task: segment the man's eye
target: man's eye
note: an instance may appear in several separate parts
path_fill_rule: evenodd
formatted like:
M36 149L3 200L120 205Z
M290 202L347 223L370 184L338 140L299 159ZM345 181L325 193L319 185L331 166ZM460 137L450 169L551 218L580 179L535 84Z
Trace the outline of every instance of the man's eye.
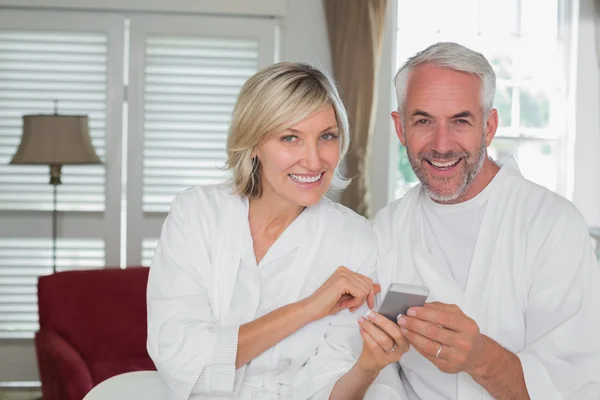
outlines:
M469 121L465 119L458 119L457 118L456 123L461 124L469 124Z
M425 119L419 119L421 120L417 120L416 123L418 125L425 125L429 123L429 120Z

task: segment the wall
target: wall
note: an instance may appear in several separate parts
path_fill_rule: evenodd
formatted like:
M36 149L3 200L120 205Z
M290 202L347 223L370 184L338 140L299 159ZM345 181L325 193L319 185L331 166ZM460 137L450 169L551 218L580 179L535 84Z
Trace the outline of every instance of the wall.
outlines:
M0 7L7 7L30 8L94 10L137 11L148 11L174 13L179 12L200 13L218 15L257 16L270 15L283 17L286 13L286 0L254 0L250 1L244 0L205 0L201 1L191 0L155 0L150 2L145 0L0 0Z
M0 382L38 381L36 357L34 347L32 341L28 340L0 340Z
M303 62L307 62L319 67L331 75L332 71L332 66L324 14L321 0L288 0L287 9L287 16L281 23L282 39L281 54L280 61Z

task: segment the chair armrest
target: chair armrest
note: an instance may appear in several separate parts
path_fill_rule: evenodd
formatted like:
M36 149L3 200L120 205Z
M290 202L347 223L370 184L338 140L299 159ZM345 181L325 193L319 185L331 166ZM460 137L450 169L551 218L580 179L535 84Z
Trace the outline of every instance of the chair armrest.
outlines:
M35 339L39 373L42 384L43 400L81 400L94 386L88 367L78 352L66 341L54 331L47 329L43 329L36 333Z

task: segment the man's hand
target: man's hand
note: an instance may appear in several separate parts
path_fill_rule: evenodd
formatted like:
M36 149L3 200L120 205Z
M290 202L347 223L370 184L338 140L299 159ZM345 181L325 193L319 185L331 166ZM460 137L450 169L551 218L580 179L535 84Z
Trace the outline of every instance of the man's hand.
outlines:
M490 338L480 333L479 328L475 321L467 316L455 305L434 302L426 304L422 307L413 307L407 312L407 316L401 316L398 320L403 335L416 350L439 368L442 372L449 373L466 372L496 399L526 400L530 399L527 389L520 360L516 355L506 349Z
M476 322L464 314L458 306L435 302L426 304L422 307L413 307L407 312L407 316L402 316L398 319L398 323L402 328L402 333L415 349L439 368L442 372L449 373L465 372L474 375L483 364L486 337L481 333Z

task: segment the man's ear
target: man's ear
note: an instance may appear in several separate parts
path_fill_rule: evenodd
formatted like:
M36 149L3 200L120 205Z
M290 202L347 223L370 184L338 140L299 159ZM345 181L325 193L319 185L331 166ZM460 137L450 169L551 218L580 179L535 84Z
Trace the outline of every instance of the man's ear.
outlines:
M401 115L396 111L391 112L391 116L393 120L396 132L397 135L399 139L403 146L406 146L406 138L405 133L403 128L402 119Z
M496 109L492 109L489 113L486 121L485 122L485 131L484 129L485 141L486 147L489 147L495 135L499 123L498 114Z

